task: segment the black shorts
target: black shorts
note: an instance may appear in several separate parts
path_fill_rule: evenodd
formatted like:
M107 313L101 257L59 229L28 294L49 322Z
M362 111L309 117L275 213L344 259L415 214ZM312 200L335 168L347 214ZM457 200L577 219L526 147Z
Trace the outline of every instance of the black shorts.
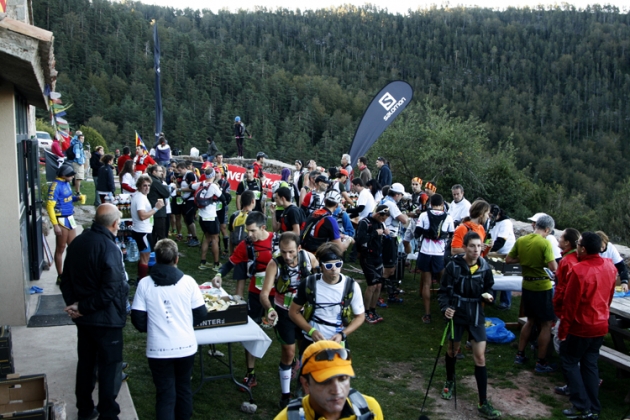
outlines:
M147 233L137 232L132 230L132 237L135 241L137 243L138 249L140 253L148 253L152 252L151 245L153 242L152 233Z
M209 235L218 235L219 233L219 223L218 219L213 220L215 221L207 221L201 220L200 222L200 226L203 232Z
M248 292L248 316L257 324L261 324L262 320L264 309L260 301L260 296L256 293Z
M383 248L382 252L383 266L386 268L392 268L396 266L398 258L398 245L397 238L393 238L388 236L383 236Z
M281 344L290 345L295 344L297 338L301 338L302 334L302 330L293 323L289 316L288 311L282 308L275 308L278 315L278 321L275 327L274 327L276 335Z
M193 200L187 200L184 204L183 214L185 223L188 226L194 223L195 221L195 217L197 209L197 207Z
M477 326L466 324L458 324L454 323L454 342L461 342L464 331L468 331L468 337L476 342L483 342L487 341L486 331L485 324L485 319L481 316L479 322ZM450 340L451 336L449 331L447 334L447 339Z
M176 203L176 199L173 199L171 202L171 214L176 215L180 215L184 213L184 204L186 203L178 204Z
M531 291L523 289L522 292L522 302L525 316L539 322L554 321L556 318L553 308L552 297L553 299L553 291L552 289L545 291Z
M434 256L436 255L430 255L419 253L417 264L417 268L424 272L439 273L444 269L444 256L442 255Z
M218 211L217 212L217 220L221 226L228 223L227 213L225 210L225 206L224 208Z
M383 265L379 264L378 266L374 264L369 260L362 258L361 257L359 261L362 269L368 286L372 286L374 285L381 284L383 280Z

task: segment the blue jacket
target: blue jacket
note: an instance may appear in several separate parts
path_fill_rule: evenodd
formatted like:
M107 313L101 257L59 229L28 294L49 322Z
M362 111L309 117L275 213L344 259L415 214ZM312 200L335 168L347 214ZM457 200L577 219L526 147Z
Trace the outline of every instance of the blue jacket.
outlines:
M85 156L83 148L83 143L79 140L77 136L74 136L71 141L71 144L73 148L74 153L76 157L72 162L82 165L85 163Z
M377 181L379 182L381 186L392 185L392 174L390 169L388 165L384 164L380 169L378 174L377 177Z
M337 207L333 213L338 222L340 229L344 234L349 236L354 237L355 231L350 218L348 214L344 211L342 212L342 207Z

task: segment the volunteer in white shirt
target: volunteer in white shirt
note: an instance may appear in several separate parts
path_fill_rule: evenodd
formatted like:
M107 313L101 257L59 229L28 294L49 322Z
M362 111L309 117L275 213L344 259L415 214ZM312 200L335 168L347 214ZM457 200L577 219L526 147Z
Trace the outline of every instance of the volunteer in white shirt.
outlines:
M156 264L151 271L151 275L142 279L138 285L133 302L131 317L133 325L141 332L147 332L146 354L156 389L156 419L190 419L192 415L192 398L191 381L194 358L197 348L197 342L193 328L205 319L207 312L203 297L196 281L178 269L176 265L178 261L178 249L176 243L169 239L162 239L155 246Z
M456 226L460 223L462 219L469 216L469 211L471 204L468 200L464 198L464 190L462 185L456 184L451 188L453 199L448 209L449 214L453 220Z
M148 266L151 250L153 223L153 217L164 205L163 199L158 199L154 207L151 206L147 196L152 183L150 176L146 174L141 174L136 182L136 187L138 191L132 195L131 205L132 227L132 237L137 244L140 254L140 258L138 262L138 280L146 276L148 272Z

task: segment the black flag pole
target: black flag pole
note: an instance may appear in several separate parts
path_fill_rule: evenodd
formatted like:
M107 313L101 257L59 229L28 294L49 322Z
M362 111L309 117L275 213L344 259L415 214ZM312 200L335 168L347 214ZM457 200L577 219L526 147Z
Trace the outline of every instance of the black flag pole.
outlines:
M159 136L162 131L163 121L163 114L160 83L161 76L160 59L161 52L158 34L158 25L156 20L154 23L154 31L153 35L154 41L154 60L155 82L155 147L157 147Z
M413 96L413 88L406 82L400 80L391 82L384 87L373 99L367 108L355 133L349 153L353 160L365 155L370 148L384 131L403 110L410 102Z

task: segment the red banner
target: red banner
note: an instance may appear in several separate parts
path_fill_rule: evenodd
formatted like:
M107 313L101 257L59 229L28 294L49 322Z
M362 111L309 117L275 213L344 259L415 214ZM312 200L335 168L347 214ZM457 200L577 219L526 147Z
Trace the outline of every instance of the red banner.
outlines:
M227 179L230 184L230 188L235 191L237 190L239 184L243 179L245 175L246 169L241 166L228 164L228 168L229 172ZM263 188L267 188L269 190L267 194L268 197L271 198L271 188L273 183L281 179L281 175L266 172L262 171L265 177L265 181L263 183Z

